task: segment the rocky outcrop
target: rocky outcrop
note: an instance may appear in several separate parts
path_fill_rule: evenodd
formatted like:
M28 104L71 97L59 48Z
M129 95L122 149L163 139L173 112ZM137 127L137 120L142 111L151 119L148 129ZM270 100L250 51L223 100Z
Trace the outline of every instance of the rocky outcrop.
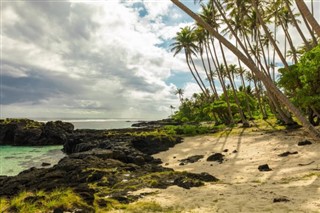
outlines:
M178 143L182 142L182 138L167 135L154 129L147 128L111 130L73 130L72 124L64 123L60 121L43 124L38 122L31 125L30 121L24 121L22 122L13 122L3 125L1 131L1 144L30 145L57 143L63 144L63 151L69 155L58 162L60 163L50 168L32 168L22 172L16 176L12 177L0 177L0 196L12 197L23 191L36 191L43 190L47 192L59 188L70 188L84 199L91 206L95 203L105 203L105 198L116 200L121 203L129 203L139 198L138 194L134 196L129 192L138 190L145 187L152 188L166 188L172 185L176 185L187 189L203 185L206 182L211 182L219 180L208 173L195 174L184 172L176 172L171 169L160 166L161 161L152 157L151 155L168 149ZM25 144L21 140L26 140Z
M163 120L149 121L141 121L137 123L133 124L132 123L132 127L138 127L151 128L155 128L167 125L180 125L183 123L174 120L172 119L161 119Z
M59 121L51 121L46 123L40 122L35 121L27 119L6 119L4 120L0 120L0 145L15 145L19 146L24 145L62 145L67 142L70 135L72 135L74 128L73 124L65 122Z

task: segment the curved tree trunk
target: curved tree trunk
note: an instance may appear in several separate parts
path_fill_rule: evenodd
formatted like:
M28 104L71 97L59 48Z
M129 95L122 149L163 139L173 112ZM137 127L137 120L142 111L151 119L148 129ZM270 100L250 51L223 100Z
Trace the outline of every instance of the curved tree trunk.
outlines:
M293 23L298 32L300 36L304 42L306 47L307 47L308 50L311 50L312 48L304 35L299 25L298 24L297 20L296 20L292 11L290 7L289 0L285 0L286 5L288 9L290 15L293 21Z
M312 137L317 140L320 140L320 132L316 129L310 123L303 115L289 100L276 86L271 80L262 73L251 59L247 57L223 36L221 35L207 23L203 21L200 17L193 12L187 7L178 0L171 0L173 3L185 12L195 20L202 26L209 31L210 34L216 38L221 42L243 62L247 67L253 71L257 78L258 78L263 82L267 89L268 89L276 96L278 100L290 110L302 124L307 130Z
M193 77L196 81L196 82L200 88L203 93L205 94L205 92L197 78L194 73L190 65L189 58L187 54L185 55L186 57L186 61L190 71Z
M320 37L320 26L314 17L309 10L307 6L303 0L295 0L296 4L300 11L302 16L304 16L307 20L309 24L310 24L312 28L319 37Z

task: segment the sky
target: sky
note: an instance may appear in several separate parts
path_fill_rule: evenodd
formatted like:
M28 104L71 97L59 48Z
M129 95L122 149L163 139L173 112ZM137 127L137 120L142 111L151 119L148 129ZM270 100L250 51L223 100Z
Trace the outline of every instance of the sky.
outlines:
M178 106L179 100L173 91L180 87L195 87L193 91L198 91L184 61L183 56L173 57L170 46L172 39L181 27L193 22L170 1L122 1L118 0L96 1L77 1L57 0L55 1L1 1L1 118L10 117L107 118L165 118L170 115L170 105ZM186 1L187 6L194 7L193 1Z
M1 71L0 94L1 102L0 117L57 118L133 118L156 119L168 117L171 113L170 105L179 107L179 98L173 92L178 88L184 88L186 98L199 90L188 70L183 54L179 54L174 58L170 46L172 39L181 28L194 22L169 0L94 0L88 1L56 0L52 1L28 0L23 1L1 0ZM185 4L194 11L199 10L192 0L184 0ZM236 60L232 54L228 53L228 60Z

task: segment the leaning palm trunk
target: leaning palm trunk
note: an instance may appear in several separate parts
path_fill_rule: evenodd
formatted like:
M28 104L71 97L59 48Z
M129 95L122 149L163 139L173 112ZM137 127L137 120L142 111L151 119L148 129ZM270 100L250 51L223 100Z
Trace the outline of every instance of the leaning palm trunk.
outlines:
M252 59L247 57L225 38L221 35L207 23L203 21L200 17L193 12L187 7L178 0L171 0L173 3L185 12L195 20L202 26L207 29L210 34L216 38L221 42L232 52L250 69L254 72L255 76L261 80L264 84L266 88L276 96L278 100L290 110L302 124L307 130L312 137L317 140L320 140L320 132L314 128L311 124L302 114L288 99L276 86L272 81L261 72L252 60Z
M194 73L190 65L189 58L189 57L186 53L185 57L186 55L186 61L190 71L193 77L196 81L197 84L203 93L205 94L205 90L203 89L200 83Z
M294 25L298 32L304 43L307 48L307 50L311 50L312 48L304 35L304 34L301 29L299 25L298 24L297 20L296 20L292 11L290 7L289 2L288 0L285 0L286 5L288 9L290 15L292 19Z
M320 37L320 26L314 17L310 12L307 6L304 2L303 0L295 0L297 6L300 11L302 16L303 16L307 19L308 23L309 23L316 34Z
M203 89L202 90L203 92L206 97L209 97L209 95L206 89L206 87L203 81L202 80L201 76L200 76L195 64L191 56L190 55L190 60L193 66L195 72L197 76L199 81L196 82L199 83L200 86L200 83Z

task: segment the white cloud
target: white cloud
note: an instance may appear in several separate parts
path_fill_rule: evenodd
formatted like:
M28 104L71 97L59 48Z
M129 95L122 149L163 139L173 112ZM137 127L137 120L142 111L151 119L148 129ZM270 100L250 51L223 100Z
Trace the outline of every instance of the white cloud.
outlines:
M151 12L145 17L140 17L138 10L116 1L100 2L95 3L63 2L8 2L4 3L7 12L3 13L3 45L4 79L3 88L1 117L10 117L14 116L25 117L31 116L62 117L112 117L131 116L162 118L170 114L170 110L164 110L178 99L171 93L172 86L164 82L171 74L171 70L178 70L185 66L183 60L179 58L173 58L172 54L159 45L167 38L161 37L156 29L166 28L161 19L161 13L167 13L171 3L159 3L159 7L149 4L144 6ZM11 21L15 22L14 26Z

